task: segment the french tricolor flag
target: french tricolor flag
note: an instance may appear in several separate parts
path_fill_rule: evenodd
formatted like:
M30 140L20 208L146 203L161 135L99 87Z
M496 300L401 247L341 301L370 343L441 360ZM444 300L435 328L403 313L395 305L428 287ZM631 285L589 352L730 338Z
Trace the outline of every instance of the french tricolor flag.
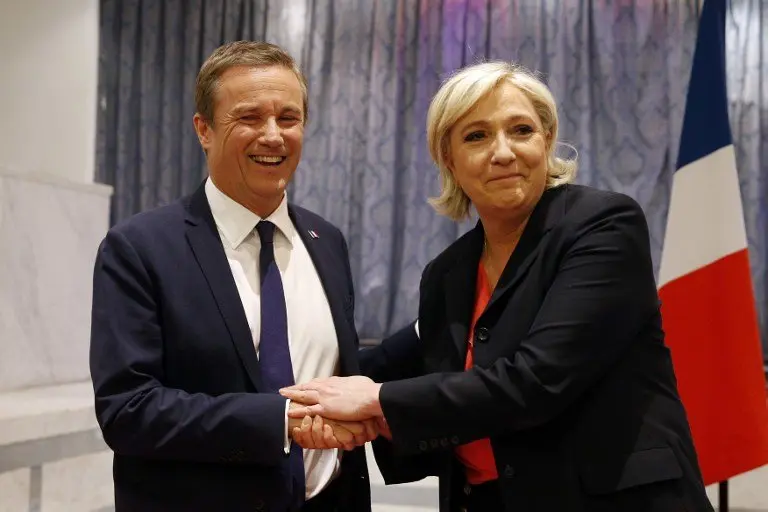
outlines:
M663 320L683 402L687 412L706 485L724 480L768 463L768 406L754 297L751 284L746 233L734 151L729 124L725 68L725 0L706 0L701 15L686 106L677 167L674 177L659 278Z

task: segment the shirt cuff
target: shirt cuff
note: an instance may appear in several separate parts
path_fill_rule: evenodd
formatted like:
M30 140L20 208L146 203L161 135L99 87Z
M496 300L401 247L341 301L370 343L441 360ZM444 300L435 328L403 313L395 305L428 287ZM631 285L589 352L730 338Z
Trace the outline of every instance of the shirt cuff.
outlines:
M290 446L291 440L288 431L289 420L288 415L290 400L286 400L285 411L285 426L284 430L285 434L284 441L284 450L285 454L289 454L290 450Z

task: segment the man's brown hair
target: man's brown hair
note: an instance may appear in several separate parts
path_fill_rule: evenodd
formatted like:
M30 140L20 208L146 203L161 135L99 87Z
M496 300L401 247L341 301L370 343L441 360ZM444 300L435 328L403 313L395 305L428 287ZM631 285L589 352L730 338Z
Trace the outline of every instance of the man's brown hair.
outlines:
M304 124L308 116L308 96L306 79L293 58L279 46L267 42L245 41L235 41L223 45L216 49L204 62L198 74L196 83L195 102L196 110L208 124L214 125L214 117L215 95L217 89L220 76L227 70L234 67L259 67L282 66L294 72L300 83L303 95L303 106Z

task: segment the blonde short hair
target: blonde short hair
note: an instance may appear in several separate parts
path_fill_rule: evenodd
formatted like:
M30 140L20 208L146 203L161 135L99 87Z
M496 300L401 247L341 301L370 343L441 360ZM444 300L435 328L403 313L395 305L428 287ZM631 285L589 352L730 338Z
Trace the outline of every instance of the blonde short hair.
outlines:
M427 135L430 154L439 170L441 181L441 192L438 197L430 198L429 202L438 212L456 220L461 220L469 216L471 201L454 178L446 162L449 152L450 131L461 118L474 108L477 103L504 81L508 81L522 92L532 103L545 131L549 134L551 143L548 149L546 188L551 188L574 181L577 168L576 159L558 158L554 153L558 132L558 118L555 100L549 88L532 72L520 65L499 61L472 65L459 70L447 79L432 99L427 116Z
M308 117L308 98L307 81L294 59L285 50L278 46L270 43L257 41L234 41L218 47L206 60L199 71L196 82L195 101L196 110L209 125L214 125L214 116L215 94L219 84L219 79L224 72L231 68L244 66L249 67L262 67L281 66L293 72L299 81L303 96L303 115L305 124Z

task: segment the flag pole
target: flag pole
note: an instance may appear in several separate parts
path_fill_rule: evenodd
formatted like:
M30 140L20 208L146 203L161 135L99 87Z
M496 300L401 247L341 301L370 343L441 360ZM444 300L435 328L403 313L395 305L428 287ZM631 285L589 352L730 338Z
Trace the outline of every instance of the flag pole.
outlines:
M729 512L728 484L728 480L719 482L718 495L718 512Z

